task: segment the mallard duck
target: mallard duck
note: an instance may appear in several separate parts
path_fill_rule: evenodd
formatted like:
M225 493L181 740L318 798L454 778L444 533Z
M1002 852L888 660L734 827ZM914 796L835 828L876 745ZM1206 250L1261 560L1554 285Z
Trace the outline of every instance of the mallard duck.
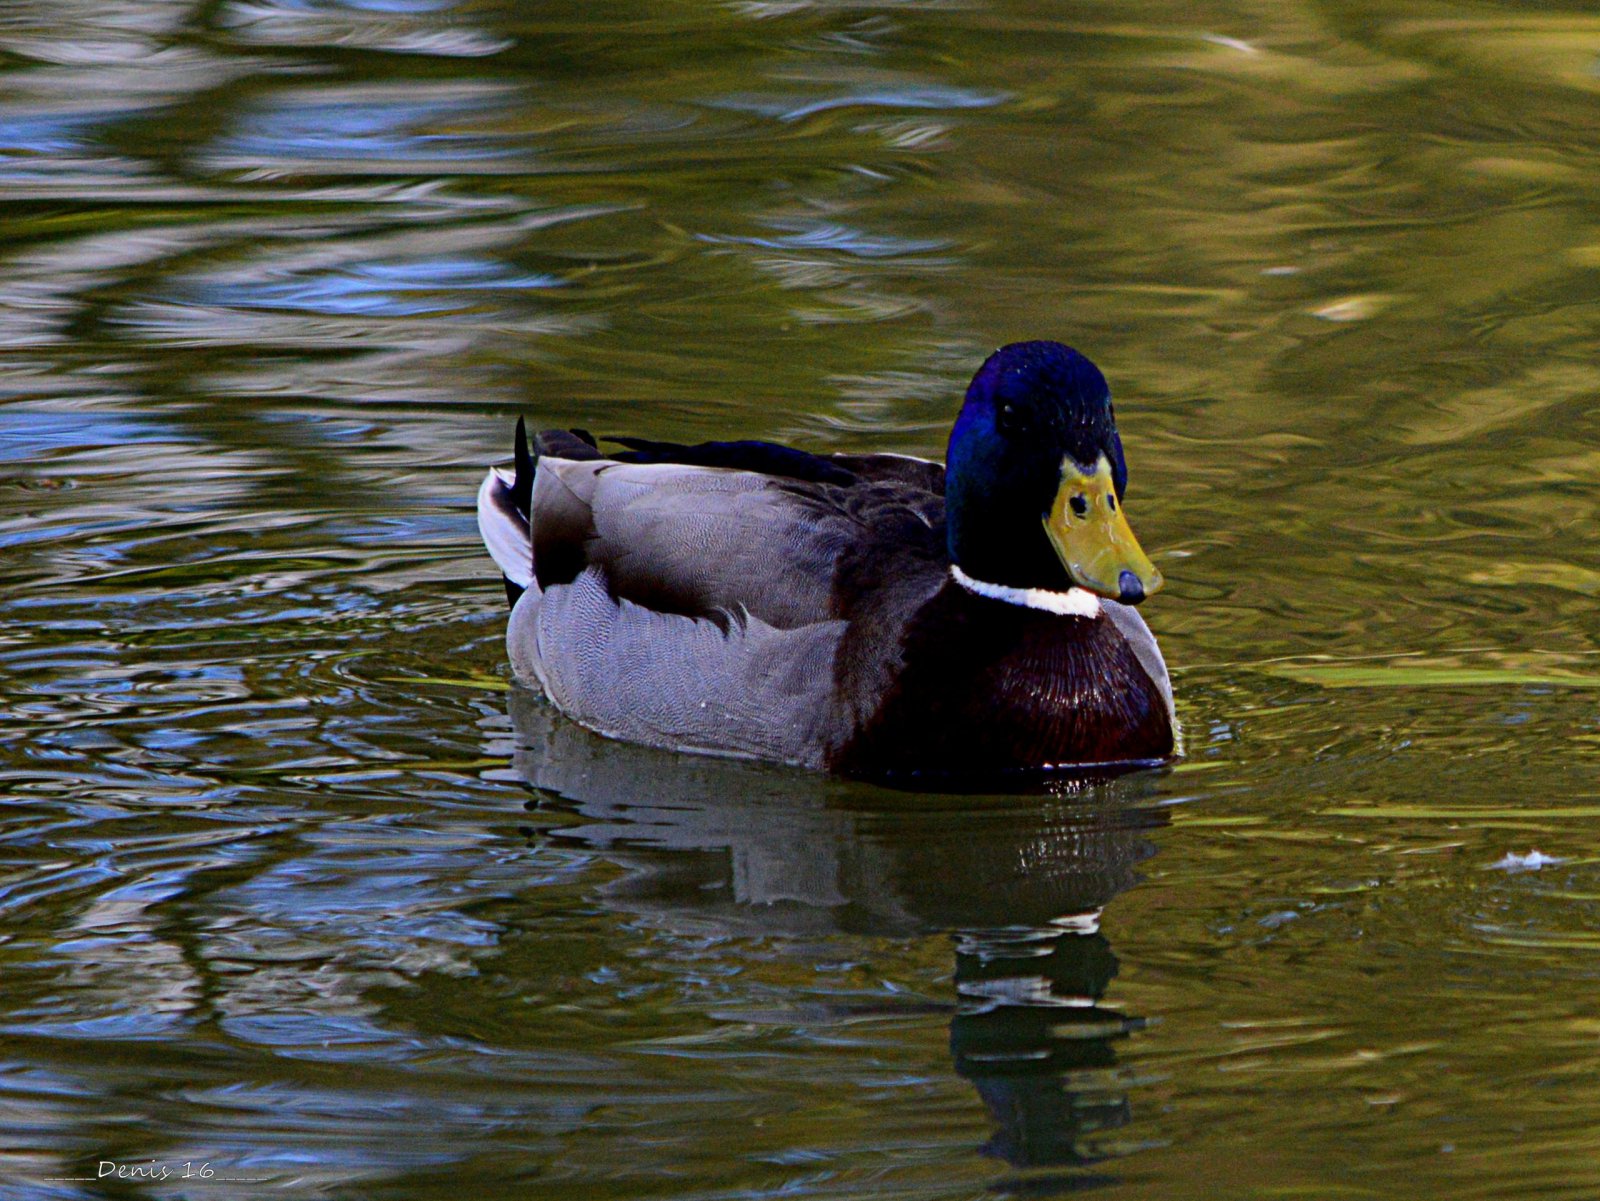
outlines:
M976 371L950 435L946 465L898 455L818 454L766 442L713 442L687 446L624 437L606 454L584 430L540 432L530 448L519 420L514 461L490 469L478 493L479 526L513 601L507 641L513 671L576 722L612 738L687 751L747 756L867 778L989 777L1086 765L1162 760L1173 753L1177 726L1168 674L1156 640L1134 608L1163 583L1129 528L1123 509L1127 470L1105 377L1086 357L1058 342L1036 341L1003 346Z

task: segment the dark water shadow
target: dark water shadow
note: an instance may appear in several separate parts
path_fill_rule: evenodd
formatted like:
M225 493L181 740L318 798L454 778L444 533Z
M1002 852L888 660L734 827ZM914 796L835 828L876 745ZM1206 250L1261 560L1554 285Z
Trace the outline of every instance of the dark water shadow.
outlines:
M1080 1170L1116 1154L1109 1142L1135 1118L1115 1045L1147 1023L1104 1002L1119 963L1099 924L1102 908L1138 880L1138 865L1157 851L1150 835L1169 823L1153 773L1059 785L1049 797L914 795L742 761L670 754L602 739L562 719L540 699L518 692L512 696L516 774L540 794L527 808L564 816L550 835L603 853L623 874L598 889L604 906L663 926L741 936L849 934L898 939L950 934L957 1001L949 1012L952 1068L973 1085L996 1125L982 1152L1019 1169L1059 1169L996 1184L1001 1192L1051 1193L1111 1182L1111 1177Z

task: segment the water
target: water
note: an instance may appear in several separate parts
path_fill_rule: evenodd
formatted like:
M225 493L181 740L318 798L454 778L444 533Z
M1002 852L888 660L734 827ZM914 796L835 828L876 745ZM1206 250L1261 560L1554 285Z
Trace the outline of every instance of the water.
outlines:
M1593 1198L1600 963L1595 622L1600 370L1600 20L1573 5L1308 4L517 3L503 0L10 0L0 14L0 912L0 1195L7 1197L951 1197L1049 1195L1095 1185L1117 1197ZM1188 755L1178 768L1050 797L920 797L774 769L654 754L593 740L506 686L503 599L469 512L482 464L507 452L513 417L656 437L782 437L816 448L938 453L964 379L993 345L1037 335L1071 340L1108 372L1130 458L1132 521L1171 584L1146 610L1175 670Z

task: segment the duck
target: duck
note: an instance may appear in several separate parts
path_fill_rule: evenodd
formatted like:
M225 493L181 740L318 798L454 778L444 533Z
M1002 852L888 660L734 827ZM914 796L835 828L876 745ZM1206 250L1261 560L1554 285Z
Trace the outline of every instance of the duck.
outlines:
M478 526L512 603L505 641L513 675L578 724L613 739L680 751L759 759L856 778L926 784L1164 763L1175 756L1179 731L1169 673L1154 635L1137 609L1164 581L1132 533L1124 508L1129 474L1105 376L1086 356L1060 342L1040 340L1003 345L978 367L954 420L944 464L899 454L817 453L766 441L717 441L688 445L621 436L600 441L583 429L549 429L530 438L519 419L511 461L490 467L477 495Z

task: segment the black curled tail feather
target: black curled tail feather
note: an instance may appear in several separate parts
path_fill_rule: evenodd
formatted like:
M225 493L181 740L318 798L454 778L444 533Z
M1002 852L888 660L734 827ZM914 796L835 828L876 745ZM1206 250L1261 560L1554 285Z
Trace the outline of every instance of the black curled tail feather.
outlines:
M508 602L513 605L534 581L530 516L531 500L539 452L544 449L538 440L531 449L525 422L519 418L516 428L512 463L491 467L480 488L477 503L477 516L480 533L490 554L502 571Z
M537 455L530 449L524 417L518 416L514 438L514 477L509 489L509 500L517 515L521 517L531 545L531 524L530 517L532 489L537 466ZM503 579L508 605L514 607L527 588L507 575Z
M536 456L529 449L525 420L519 416L515 431L514 464L514 479L510 489L512 504L526 522L530 513L533 482L537 464Z
M589 460L602 458L593 435L582 429L542 431L529 438L525 420L519 417L516 426L512 461L490 468L478 495L478 526L487 548L503 572L507 599L513 606L534 581L531 518L532 493L540 459L547 455L562 459Z

